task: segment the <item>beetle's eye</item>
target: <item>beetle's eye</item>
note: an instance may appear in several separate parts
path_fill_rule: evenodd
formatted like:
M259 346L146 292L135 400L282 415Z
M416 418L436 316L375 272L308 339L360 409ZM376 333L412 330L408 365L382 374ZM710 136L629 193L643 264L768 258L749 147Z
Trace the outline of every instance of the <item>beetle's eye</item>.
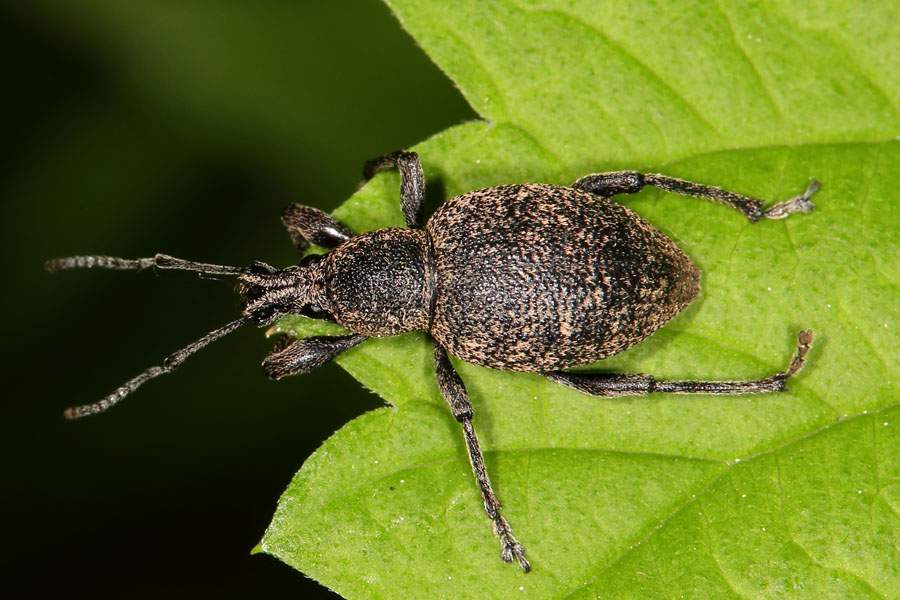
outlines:
M299 266L304 267L314 264L320 261L324 256L320 254L308 254L301 259Z
M334 322L334 317L327 311L317 305L311 304L310 305L306 305L296 312L305 316L315 319L325 320L327 321Z
M274 269L270 266L264 263L260 262L253 262L248 269L251 274L258 275L265 275L274 273Z

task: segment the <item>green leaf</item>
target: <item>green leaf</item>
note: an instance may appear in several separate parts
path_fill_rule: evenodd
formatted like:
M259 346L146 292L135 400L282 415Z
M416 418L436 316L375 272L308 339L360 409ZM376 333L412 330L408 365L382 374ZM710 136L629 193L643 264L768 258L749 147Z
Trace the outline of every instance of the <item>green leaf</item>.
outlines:
M574 598L721 597L890 598L900 596L900 392L897 235L900 225L900 62L895 10L890 4L760 2L737 8L714 2L633 3L561 2L393 1L389 3L403 24L485 119L449 129L418 145L433 201L494 184L530 181L565 183L587 173L620 168L657 171L773 200L801 192L812 176L823 182L812 214L749 225L739 213L711 203L650 191L620 199L677 241L704 272L700 298L649 340L602 363L602 368L667 378L742 379L766 375L786 367L801 327L817 332L809 364L785 393L743 397L661 396L607 400L580 395L535 375L508 373L455 362L470 393L492 483L534 569L528 576L502 563L467 460L461 431L438 393L429 345L423 333L369 341L337 359L352 375L391 404L348 423L307 460L280 501L261 548L349 598ZM337 216L358 231L402 224L396 174L381 175L339 209ZM301 336L311 333L304 319L289 319L277 327Z

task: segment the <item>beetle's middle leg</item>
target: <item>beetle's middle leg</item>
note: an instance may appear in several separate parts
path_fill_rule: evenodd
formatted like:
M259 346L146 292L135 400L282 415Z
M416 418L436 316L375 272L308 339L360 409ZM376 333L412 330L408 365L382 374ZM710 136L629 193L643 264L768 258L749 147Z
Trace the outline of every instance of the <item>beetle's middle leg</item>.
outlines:
M738 210L751 222L755 222L762 218L775 219L782 219L795 212L807 213L813 210L814 204L808 200L819 188L819 183L813 180L804 192L787 200L775 204L767 209L762 209L763 201L755 198L744 196L712 186L692 182L659 174L643 174L637 171L616 171L589 175L581 178L572 184L573 187L607 198L620 194L633 194L638 192L647 184L669 192L709 200L730 206Z
M544 376L553 381L590 395L608 398L627 396L645 395L653 392L683 394L729 395L787 391L786 381L799 371L805 363L805 357L809 350L813 339L813 334L810 329L799 332L797 349L787 370L761 379L748 381L660 381L647 374L587 373L557 371L544 373Z
M417 153L404 150L399 150L365 162L363 173L367 182L378 173L396 166L401 173L401 208L408 228L421 229L423 225L423 214L425 185L423 171L419 157Z
M515 559L526 573L530 571L530 565L525 556L525 550L513 535L507 521L500 513L501 506L492 489L477 436L472 423L473 408L468 398L464 384L450 362L445 350L434 342L434 355L438 384L442 395L449 405L455 418L462 426L471 466L481 492L485 511L493 523L494 533L501 539L502 557L503 561L509 563Z

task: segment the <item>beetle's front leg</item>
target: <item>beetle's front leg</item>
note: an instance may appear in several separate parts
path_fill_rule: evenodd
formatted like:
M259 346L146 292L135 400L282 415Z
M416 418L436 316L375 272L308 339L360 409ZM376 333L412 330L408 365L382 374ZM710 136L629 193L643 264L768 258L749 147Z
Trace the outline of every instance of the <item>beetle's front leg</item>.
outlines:
M805 363L805 357L811 346L813 335L811 329L799 332L796 352L786 371L773 374L761 379L746 381L660 381L646 374L588 373L558 371L543 373L548 379L589 395L608 398L643 395L656 392L682 394L731 395L787 391L786 381L799 371Z
M492 489L480 446L472 421L474 411L470 402L463 382L451 364L445 350L435 342L434 351L437 380L442 395L449 405L455 418L462 426L471 466L482 495L485 511L493 523L494 533L501 539L502 559L508 563L515 559L526 573L530 571L530 565L525 556L525 550L513 535L510 526L500 512L501 506Z
M286 376L309 372L335 358L340 354L359 344L367 338L359 333L340 336L315 336L294 340L286 336L279 339L272 351L263 362L264 369L268 377L276 380Z
M423 170L417 153L403 150L399 150L368 161L364 167L364 176L367 182L378 173L396 166L399 170L401 175L401 208L408 228L421 229L423 225L423 212L425 187Z
M755 198L744 196L713 186L695 183L661 174L643 174L637 171L616 171L589 175L581 178L572 184L573 188L580 189L607 198L620 194L633 194L642 190L644 186L650 185L668 192L709 200L730 206L738 210L751 222L755 222L762 218L773 219L782 219L795 212L811 212L815 206L809 199L819 188L818 182L812 181L803 193L773 205L767 209L762 209L763 201Z
M287 229L293 243L297 250L303 254L309 247L311 243L330 249L334 248L354 235L352 231L330 215L318 209L298 204L292 203L283 210L281 220Z

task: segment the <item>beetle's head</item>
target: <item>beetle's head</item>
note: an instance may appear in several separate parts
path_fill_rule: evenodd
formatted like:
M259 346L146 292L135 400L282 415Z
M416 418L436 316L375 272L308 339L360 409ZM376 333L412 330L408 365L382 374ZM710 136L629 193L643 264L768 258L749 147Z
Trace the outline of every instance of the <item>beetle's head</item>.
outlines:
M308 255L299 265L277 270L267 264L259 262L253 264L239 276L239 290L243 303L242 312L259 326L267 325L288 314L301 314L320 318L328 312L323 308L324 300L324 280L319 265L322 255Z

